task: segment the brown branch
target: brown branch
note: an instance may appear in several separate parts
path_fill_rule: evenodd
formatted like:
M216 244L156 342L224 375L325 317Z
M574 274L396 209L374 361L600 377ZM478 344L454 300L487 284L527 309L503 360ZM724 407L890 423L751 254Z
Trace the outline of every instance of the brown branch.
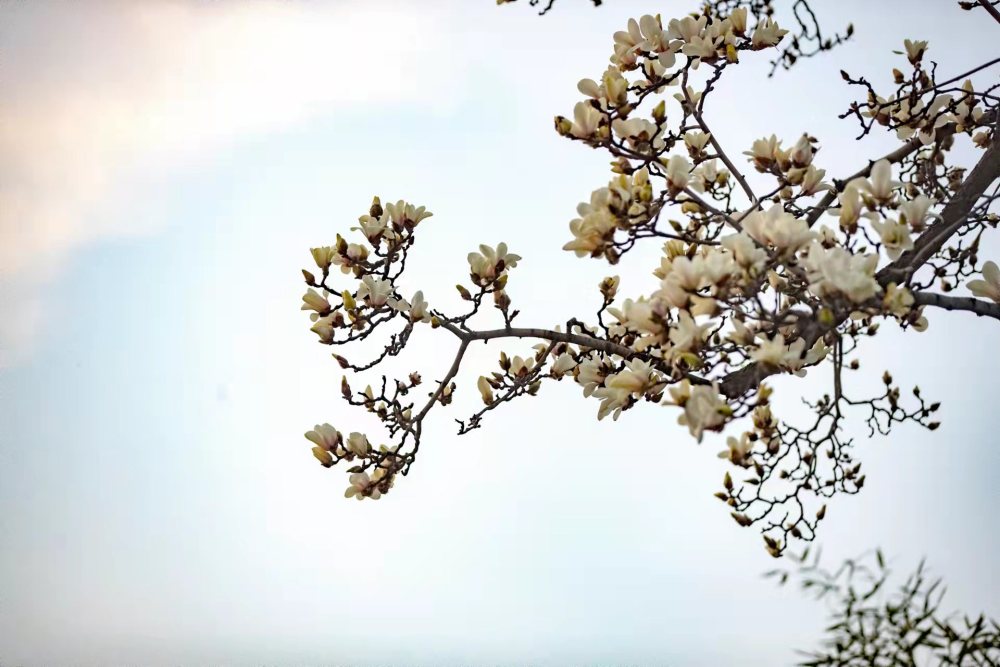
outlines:
M992 3L987 0L978 0L979 4L1000 24L1000 12L994 7Z
M962 310L974 313L978 316L985 316L1000 320L1000 303L994 303L970 297L958 297L926 292L918 292L913 294L916 305L940 307L946 310Z
M929 227L916 241L913 248L905 253L896 261L879 271L877 278L883 286L891 282L902 283L907 280L943 246L951 236L957 232L966 221L968 215L989 186L1000 177L1000 135L998 135L951 199L942 211L940 220Z
M577 345L583 348L587 348L628 358L635 356L636 352L628 347L605 340L582 334L576 334L538 328L509 328L480 331L464 330L448 322L442 322L441 326L445 328L464 341L470 342L476 340L484 341L501 338L534 338Z

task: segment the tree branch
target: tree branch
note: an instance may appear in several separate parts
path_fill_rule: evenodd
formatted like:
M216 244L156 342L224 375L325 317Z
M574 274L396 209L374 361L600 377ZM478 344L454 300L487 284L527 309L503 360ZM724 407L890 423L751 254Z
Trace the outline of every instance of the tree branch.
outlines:
M918 292L913 294L915 303L924 306L933 306L949 310L962 310L972 312L979 316L991 317L1000 320L1000 304L969 297L957 297L927 292Z
M480 340L485 341L500 338L535 338L557 342L562 342L611 354L615 354L627 359L632 358L636 353L631 348L605 340L582 334L576 334L538 328L509 328L480 331L466 331L449 322L442 322L441 326L445 328L464 341Z
M971 172L942 211L940 220L929 227L916 241L913 248L905 253L893 263L879 271L877 278L884 287L890 282L901 284L907 280L946 243L949 238L962 227L969 213L989 186L1000 177L1000 135L999 133Z

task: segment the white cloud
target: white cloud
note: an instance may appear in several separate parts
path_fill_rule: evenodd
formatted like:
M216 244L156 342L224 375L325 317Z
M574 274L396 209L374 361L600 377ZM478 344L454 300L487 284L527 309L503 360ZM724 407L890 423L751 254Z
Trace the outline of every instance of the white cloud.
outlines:
M442 105L456 72L437 66L445 57L440 14L432 16L410 3L379 2L297 3L259 0L204 3L159 0L140 3L12 3L0 8L5 63L0 70L0 172L0 297L6 314L0 326L0 366L7 365L23 353L36 328L40 290L57 278L58 267L83 246L102 237L150 232L149 223L122 216L93 215L110 197L128 197L120 186L136 168L163 175L240 137L279 130L324 114L351 114L389 104Z

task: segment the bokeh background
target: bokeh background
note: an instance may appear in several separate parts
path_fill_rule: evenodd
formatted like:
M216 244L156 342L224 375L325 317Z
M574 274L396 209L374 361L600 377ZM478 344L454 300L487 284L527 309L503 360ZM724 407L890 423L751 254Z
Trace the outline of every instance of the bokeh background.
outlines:
M465 254L479 243L505 242L523 257L508 286L525 324L551 325L596 307L598 282L611 268L561 251L576 204L608 180L607 156L556 136L551 117L572 112L578 80L604 71L613 32L641 13L684 14L695 2L610 0L598 10L582 0L562 0L542 19L524 1L499 9L491 0L0 1L0 663L5 664L456 665L460 664L785 665L820 638L826 607L760 578L773 564L755 530L740 529L713 495L725 470L719 437L695 445L670 409L647 405L598 424L595 403L566 381L490 415L483 429L458 439L452 419L472 413L479 400L473 380L494 365L500 346L477 346L467 359L455 407L432 414L419 462L383 501L345 501L346 475L317 466L301 433L320 422L381 437L374 424L339 400L340 371L298 310L309 246L328 244L365 212L373 194L425 204L436 215L422 225L405 284L441 307L458 305L453 284L468 277ZM864 493L832 502L821 535L829 564L881 544L901 571L926 556L933 572L948 577L946 607L1000 615L998 491L996 324L962 313L932 313L926 334L902 336L890 326L868 345L855 388L877 387L883 368L943 404L941 429L933 434L909 426L871 442L858 424L858 452L869 473ZM943 74L962 72L994 55L997 26L949 1L815 2L828 30L856 24L852 42L767 80L768 54L748 58L722 85L708 119L733 154L772 131L791 142L806 130L822 140L816 164L841 177L895 146L881 133L855 143L856 125L835 118L857 94L840 80L841 67L885 85L905 37L928 39ZM427 330L397 368L433 378L449 365L455 340ZM651 291L658 248L650 245L615 270L630 296ZM787 417L829 381L821 371L782 385Z

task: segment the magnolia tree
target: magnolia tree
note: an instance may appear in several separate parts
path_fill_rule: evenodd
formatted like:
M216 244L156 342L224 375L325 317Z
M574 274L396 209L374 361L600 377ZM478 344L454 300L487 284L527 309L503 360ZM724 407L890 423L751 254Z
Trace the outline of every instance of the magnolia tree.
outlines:
M794 539L813 541L832 496L858 493L866 479L844 427L853 416L881 435L908 421L935 430L938 402L897 385L888 371L878 395L860 396L845 391L844 374L859 368L858 343L890 319L907 336L924 330L929 307L1000 319L1000 268L979 256L980 241L1000 220L994 209L1000 190L999 84L976 86L976 73L1000 62L997 58L965 73L940 75L925 41L908 40L892 63L889 90L843 71L860 96L840 117L859 124L860 135L886 131L899 140L895 150L860 161L854 174L829 174L823 167L818 136L748 137L742 146L723 146L713 131L713 109L723 77L736 75L742 62L772 56L774 68L834 46L853 32L826 39L802 17L813 14L801 0L793 5L799 28L792 36L776 19L769 0L724 0L677 18L643 15L614 34L608 69L578 83L581 98L568 115L554 118L559 135L612 157L611 179L578 205L563 251L616 265L640 242L662 245L659 265L649 267L658 282L648 294L620 295L617 276L606 277L593 287L596 314L551 326L525 326L507 288L521 258L502 243L468 253L466 279L456 287L467 306L454 312L434 307L434 298L406 281L406 263L420 228L431 215L424 207L401 201L383 204L377 197L350 234L311 251L318 270L303 271L308 288L302 300L319 343L337 348L336 359L345 370L360 374L406 352L413 330L423 326L454 342L454 359L444 373L425 383L419 367L402 378L383 375L358 392L344 376L342 398L381 419L385 431L378 436L322 424L305 434L322 466L347 468L347 497L376 500L390 491L416 462L430 411L449 406L457 390L478 392L483 407L458 421L460 434L487 424L489 413L520 397L537 395L548 382L571 381L593 402L597 419L616 418L643 403L681 424L699 443L707 432L724 432L727 445L719 455L732 464L716 493L738 525L759 527L767 550L777 558ZM829 391L808 404L811 418L795 424L774 409L771 378L808 373L829 377ZM511 343L495 365L460 387L457 376L470 345L496 339ZM362 361L340 348L378 340L377 352ZM1000 22L996 7L984 0L976 10Z

